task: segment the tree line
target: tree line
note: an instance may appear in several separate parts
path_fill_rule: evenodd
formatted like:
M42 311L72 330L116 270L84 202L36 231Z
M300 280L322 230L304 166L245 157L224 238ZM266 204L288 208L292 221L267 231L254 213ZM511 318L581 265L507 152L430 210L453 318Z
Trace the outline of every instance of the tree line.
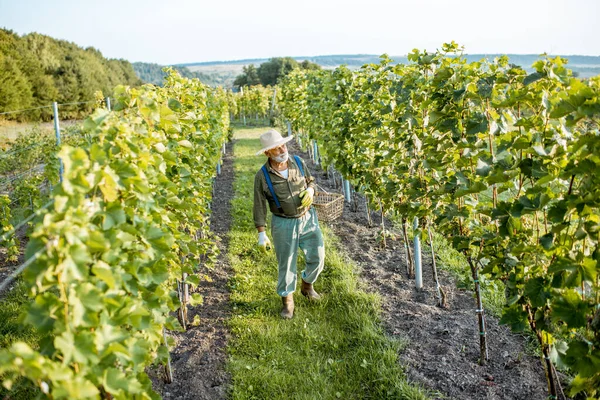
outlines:
M315 63L305 60L300 63L291 57L287 57L279 58L275 57L263 63L257 68L253 63L243 67L243 73L237 77L234 82L234 87L252 86L256 85L273 86L277 84L279 79L287 75L295 69L312 70L320 70L321 66Z
M144 82L154 84L158 86L162 86L167 73L163 70L165 66L153 63L135 62L132 65L135 72ZM214 87L222 85L224 80L222 77L191 70L184 66L171 66L175 70L183 77L191 79L196 78L205 84Z
M142 82L137 76L130 62L120 59L106 59L100 51L92 47L82 48L71 42L56 39L36 33L32 33L21 36L10 30L0 28L0 113L46 106L53 102L64 103L86 102L95 99L96 91L101 91L104 96L110 95L114 87L121 84L133 86L139 86ZM20 114L12 114L3 116L13 119L26 120L51 119L52 111L49 107ZM80 114L89 112L90 105L78 105L70 107L70 117L74 118Z

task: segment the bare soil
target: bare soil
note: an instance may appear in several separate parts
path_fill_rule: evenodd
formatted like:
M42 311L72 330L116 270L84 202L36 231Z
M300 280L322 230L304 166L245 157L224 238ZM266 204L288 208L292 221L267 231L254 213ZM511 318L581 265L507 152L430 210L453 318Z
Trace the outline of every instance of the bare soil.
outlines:
M381 294L383 304L382 319L387 335L408 341L407 347L399 354L399 362L410 380L436 392L433 397L437 399L544 399L547 395L546 379L540 360L526 352L526 337L511 333L508 327L499 324L497 318L486 316L489 359L486 366L479 366L479 337L474 294L470 291L459 290L452 277L446 271L438 271L440 282L447 295L448 308L438 308L430 256L423 254L423 275L424 289L416 290L414 281L407 277L404 243L399 240L387 240L387 247L383 247L379 235L381 231L381 213L371 212L373 228L368 226L365 201L361 200L355 213L347 203L342 217L328 224L339 238L348 255L361 267L360 277L363 289ZM333 180L328 178L326 173L314 167L306 153L302 153L295 143L290 146L290 151L301 155L307 162L319 185L329 192L342 192L333 187ZM392 226L388 220L385 228Z
M225 399L231 379L225 370L226 354L225 349L230 336L225 322L230 318L229 291L227 284L233 272L227 261L228 234L231 226L230 202L234 195L233 184L233 144L229 142L220 175L216 178L211 220L211 230L219 239L218 245L220 252L216 266L210 269L206 267L199 271L201 275L207 275L211 281L202 280L197 290L204 298L204 304L188 308L188 320L192 322L197 314L200 318L200 323L197 327L189 326L187 332L169 333L176 343L171 353L174 381L168 385L164 381L162 372L150 371L154 389L166 399L191 400Z

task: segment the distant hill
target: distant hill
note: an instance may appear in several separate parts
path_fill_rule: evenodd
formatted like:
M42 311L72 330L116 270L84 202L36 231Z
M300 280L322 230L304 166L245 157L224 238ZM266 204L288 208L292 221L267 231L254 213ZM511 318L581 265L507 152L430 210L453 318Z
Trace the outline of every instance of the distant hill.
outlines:
M136 62L131 64L137 76L146 83L150 83L161 87L166 74L163 70L165 66L157 64L151 63ZM205 73L198 71L192 71L184 66L175 65L173 68L178 71L181 76L188 78L197 78L202 82L210 86L226 86L225 78L217 74Z
M205 74L214 78L219 77L223 86L230 87L237 75L241 74L244 66L252 64L257 66L270 59L259 58L227 61L216 61L180 64L177 66L186 67L191 71ZM332 69L345 64L352 69L356 69L367 63L379 63L379 55L361 54L354 55L334 55L291 57L298 61L307 60L318 64L327 69ZM574 71L579 77L586 78L600 74L600 56L565 55L560 56L569 60L568 67ZM508 54L511 63L521 66L531 72L531 65L541 57L536 54ZM502 54L470 54L465 56L469 62L478 61L484 58L492 59ZM407 56L390 56L396 63L408 63Z
M141 84L129 62L125 60L105 58L100 51L92 47L83 48L74 43L35 33L20 35L8 29L0 28L0 113L21 110L28 110L23 112L7 114L3 118L32 121L49 120L53 117L51 105L54 100L60 104L69 103L69 108L62 107L61 118L79 118L88 114L93 107L97 92L101 91L103 96L109 96L117 85L125 85L136 86Z

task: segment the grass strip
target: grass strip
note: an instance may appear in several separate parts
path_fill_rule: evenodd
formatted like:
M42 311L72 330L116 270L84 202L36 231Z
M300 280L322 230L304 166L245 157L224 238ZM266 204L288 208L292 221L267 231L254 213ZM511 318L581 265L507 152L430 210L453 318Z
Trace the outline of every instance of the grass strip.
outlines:
M456 285L459 289L468 290L473 292L473 305L475 308L476 303L474 291L474 285L472 275L465 256L453 248L446 238L439 234L433 233L434 247L438 261L439 268L449 272L456 281ZM480 272L480 282L482 301L486 312L498 318L502 316L502 309L505 303L504 287L501 283L488 277ZM428 244L423 244L423 252L431 257L431 251Z
M386 336L380 323L380 299L378 295L362 291L357 288L356 266L341 253L339 242L329 229L322 225L326 246L325 269L314 287L324 296L321 302L314 304L308 303L297 290L295 294L296 310L293 320L282 320L279 315L281 300L275 291L277 275L277 265L274 254L264 255L256 249L257 235L252 218L253 186L254 177L265 158L253 155L260 146L258 136L266 128L240 129L235 135L235 196L232 202L233 227L230 233L229 258L235 273L230 283L233 312L229 327L233 335L228 348L229 358L228 367L234 383L230 394L232 399L423 399L427 398L426 391L407 382L398 363L398 354L403 344ZM298 270L303 270L304 262L300 259Z
M33 348L37 348L40 338L39 333L29 325L24 323L22 320L27 304L31 301L27 294L27 288L20 278L12 288L0 298L0 348L8 348L15 342L19 341L27 343ZM17 380L9 392L4 387L0 385L0 399L22 400L28 400L36 397L39 392L28 380L22 378ZM0 383L2 380L2 376L0 376Z

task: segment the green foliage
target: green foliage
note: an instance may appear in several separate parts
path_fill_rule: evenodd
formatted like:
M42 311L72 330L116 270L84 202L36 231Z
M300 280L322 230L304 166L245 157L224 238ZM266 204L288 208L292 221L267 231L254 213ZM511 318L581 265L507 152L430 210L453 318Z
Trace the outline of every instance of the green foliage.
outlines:
M2 307L0 307L0 349L8 348L13 343L20 341L35 347L39 343L42 338L38 332L30 326L22 323L22 316L26 311L30 300L27 295L28 289L21 279L17 279L13 288L2 294ZM15 382L10 392L6 390L7 389L0 385L0 397L4 399L8 398L16 400L27 400L35 398L40 393L34 385L24 378L18 378ZM4 377L0 375L0 381L4 381Z
M11 201L5 206L10 209L9 213L12 224L16 224L46 203L50 194L51 187L59 182L59 163L57 155L58 147L56 143L55 135L53 131L43 129L38 126L34 126L19 136L4 152L0 152L0 189L8 194L7 198ZM62 137L62 142L76 146L85 144L84 137L80 131L80 127L73 125L63 130Z
M480 270L506 289L506 301L502 321L518 331L528 326L535 333L544 356L548 357L554 348L579 349L589 362L586 367L567 351L555 352L555 360L570 368L576 376L572 387L590 397L597 396L600 370L593 361L600 357L600 337L593 325L600 301L599 273L600 182L593 171L600 170L599 153L600 78L581 81L573 77L561 57L542 59L533 64L533 74L511 64L505 56L491 61L467 62L459 46L453 41L434 54L415 50L408 57L410 64L393 65L385 54L379 64L369 64L354 72L342 67L332 71L294 71L282 81L278 104L285 120L290 121L302 140L313 139L318 141L325 163L331 163L356 187L382 202L385 209L411 220L415 217L437 221L437 229L473 266L474 274ZM574 332L583 338L584 347L576 340Z
M233 85L239 87L251 86L260 85L261 83L257 70L253 63L243 67L243 73L237 77L234 81Z
M0 176L7 178L18 174L24 171L30 170L38 165L47 163L56 152L56 140L54 132L49 130L43 130L38 126L34 126L17 137L17 139L4 151L0 153ZM2 185L2 178L0 178L0 185Z
M228 95L229 108L233 118L241 119L243 117L259 119L257 118L266 118L270 109L272 108L273 94L273 88L269 87L259 86L242 87L238 93L229 92Z
M473 279L470 271L465 268L467 261L464 254L456 250L447 239L435 232L433 235L435 254L439 262L439 267L448 271L452 274L456 281L459 288L464 289L468 289L472 287ZM490 279L483 274L480 278L480 284L483 304L487 313L500 318L502 314L502 309L505 302L504 284L494 279ZM429 246L424 246L422 252L429 253L430 251Z
M197 63L181 64L193 71L201 71L217 84L227 88L234 87L233 83L240 70L240 66L252 64L258 66L269 59L245 59L243 60L201 62ZM377 64L380 60L378 55L358 54L352 55L334 55L303 57L292 57L302 65L310 62L314 66L318 66L329 69L344 65L352 69L357 69L366 64ZM569 59L570 68L573 68L573 77L589 78L600 74L600 56L562 56ZM534 71L529 67L541 56L537 55L528 55L508 54L511 62L525 69L528 73ZM492 61L502 54L468 54L464 56L468 62L479 62L485 59ZM408 63L407 55L392 55L393 63Z
M32 102L32 87L24 73L19 68L15 59L11 56L0 54L0 82L3 82L0 86L0 110L7 110L22 109L30 107Z
M262 63L259 67L257 72L261 82L264 86L277 84L280 78L285 76L295 69L299 67L297 61L290 57L285 57L283 58L271 58L268 62Z
M4 236L14 229L11 223L11 214L10 205L11 201L7 195L0 195L0 224L1 228L0 233L0 260L4 260L4 262L9 262L13 263L18 260L19 252L19 241L12 235Z
M105 59L99 51L91 47L83 49L72 43L33 33L21 37L9 30L0 29L0 112L19 110L49 105L54 101L61 103L85 102L93 100L95 91L102 91L104 96L110 95L114 87L118 84L137 85L141 83L136 76L130 63L123 60ZM52 116L52 111L49 107L24 114L12 114L4 117L19 120L49 120ZM91 110L90 105L73 105L67 113L63 113L62 118L80 118Z
M291 57L285 57L281 58L275 57L266 62L262 63L257 69L253 64L243 67L243 74L239 75L234 81L234 85L239 87L256 85L260 84L264 86L273 86L295 69L310 70L318 70L322 68L319 65L306 60L300 63Z
M37 347L18 341L0 352L0 372L3 386L8 390L19 376L27 378L50 398L96 398L110 394L114 399L137 398L157 398L145 373L145 368L152 363L165 361L168 353L163 341L163 329L180 329L178 322L169 314L180 306L174 287L184 272L193 275L202 257L217 250L209 232L209 206L212 194L212 182L228 128L228 113L225 93L221 90L210 90L198 81L185 79L171 71L164 88L145 86L139 89L120 86L115 91L114 112L98 109L85 123L84 128L91 139L88 146L63 146L59 154L64 164L63 182L55 188L53 208L42 218L37 218L25 256L36 259L22 275L33 299L23 320L49 339L41 341Z

